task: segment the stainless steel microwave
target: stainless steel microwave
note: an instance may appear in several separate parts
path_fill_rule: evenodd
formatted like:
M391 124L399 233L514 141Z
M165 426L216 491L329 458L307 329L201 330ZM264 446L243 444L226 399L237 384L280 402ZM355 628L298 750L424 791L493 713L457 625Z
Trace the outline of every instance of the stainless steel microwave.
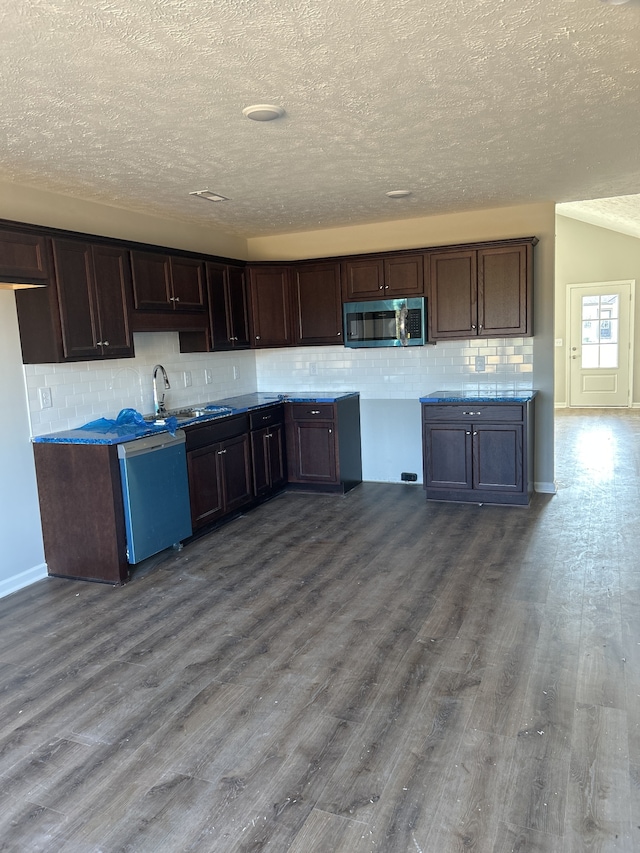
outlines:
M344 330L344 345L348 347L385 347L418 346L426 344L426 318L424 297L411 297L407 298L353 303L344 303L343 308Z

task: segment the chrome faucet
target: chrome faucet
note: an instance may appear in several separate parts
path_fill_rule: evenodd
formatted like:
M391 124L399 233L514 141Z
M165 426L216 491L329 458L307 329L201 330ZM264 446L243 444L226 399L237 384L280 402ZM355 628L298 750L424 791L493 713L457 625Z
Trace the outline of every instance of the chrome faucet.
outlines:
M155 415L163 415L168 414L164 404L164 392L160 396L158 393L157 376L159 370L161 372L164 384L164 389L167 390L171 388L165 368L160 364L156 364L153 369L153 388L154 410Z

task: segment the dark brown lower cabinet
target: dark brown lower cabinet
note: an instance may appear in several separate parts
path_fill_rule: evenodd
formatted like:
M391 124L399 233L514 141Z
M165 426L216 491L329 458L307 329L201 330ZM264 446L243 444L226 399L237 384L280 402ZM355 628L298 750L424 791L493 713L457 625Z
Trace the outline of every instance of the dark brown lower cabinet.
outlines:
M463 405L457 404L423 404L423 439L424 483L427 499L506 504L528 504L533 490L532 402L515 404L489 403Z
M79 444L34 443L34 452L46 562L49 575L119 584L125 583L129 575L129 566L126 555L126 538L121 480L116 446Z
M310 488L314 490L346 492L362 481L359 397L353 396L331 403L289 403L286 409L288 476L289 487Z
M209 524L250 504L253 498L250 447L248 431L248 419L246 415L234 417L185 428L192 523L194 530Z
M261 409L250 413L252 463L254 496L261 499L269 496L285 487L287 482L287 473L285 449L284 414L284 408L282 404L275 406Z

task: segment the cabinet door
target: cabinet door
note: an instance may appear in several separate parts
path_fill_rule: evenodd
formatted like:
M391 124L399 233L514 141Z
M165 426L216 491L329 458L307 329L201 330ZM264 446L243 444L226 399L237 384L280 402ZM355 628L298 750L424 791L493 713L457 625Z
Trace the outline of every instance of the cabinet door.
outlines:
M184 311L205 310L205 270L204 263L196 259L170 256L171 292L169 299L174 309Z
M256 498L267 494L270 490L268 438L269 427L258 430L251 431L252 468L253 474L253 490Z
M126 250L106 245L93 245L92 250L92 258L97 310L99 321L100 339L98 343L102 357L133 357L133 346L128 317L131 300L131 280L129 264L129 254Z
M424 295L423 254L417 254L386 258L384 262L384 288L385 298L412 296Z
M385 281L384 280L384 262L382 258L369 258L365 259L354 259L344 261L342 267L343 291L343 297L345 301L356 301L369 298L383 298Z
M228 327L233 348L248 348L250 344L247 297L247 289L244 269L229 266L227 276L227 288L226 303L228 315Z
M532 334L532 306L529 270L531 266L532 248L529 244L513 247L502 247L478 250L478 331L480 335L489 337L522 336Z
M471 425L448 423L424 423L424 482L426 488L459 489L471 489L473 485L472 444Z
M249 272L251 315L253 334L252 347L287 346L292 344L289 276L287 267L252 267Z
M63 352L65 358L71 360L94 358L99 354L98 320L92 286L92 266L91 247L83 242L53 239L54 264L60 311Z
M341 289L340 266L337 262L328 264L303 265L294 268L294 297L296 309L296 344L301 345L342 344Z
M307 481L337 484L339 480L336 462L337 456L336 452L335 431L334 423L323 421L293 421L291 425L293 436L293 470L289 472L291 479L295 481L303 482Z
M489 489L493 491L523 492L523 424L496 424L479 426L474 423L473 432L474 488L479 489Z
M243 269L225 265L208 262L206 268L210 325L214 350L222 351L249 347L249 337L246 283Z
M187 461L192 523L194 530L211 522L224 514L224 503L221 473L222 468L219 453L222 446L215 444L196 450L187 452Z
M134 307L138 310L166 310L172 308L171 295L171 274L169 257L165 255L136 251L131 252Z
M46 241L45 237L0 229L0 280L14 283L47 283L49 276L49 268Z
M278 424L269 428L267 438L268 462L268 466L270 486L273 491L284 486L287 480L285 446L285 431L282 424Z
M246 433L223 442L217 452L221 459L221 470L224 500L224 509L225 513L236 510L249 503L252 497L249 437Z
M475 250L457 252L429 253L430 275L428 312L429 340L472 337L477 335L477 254Z

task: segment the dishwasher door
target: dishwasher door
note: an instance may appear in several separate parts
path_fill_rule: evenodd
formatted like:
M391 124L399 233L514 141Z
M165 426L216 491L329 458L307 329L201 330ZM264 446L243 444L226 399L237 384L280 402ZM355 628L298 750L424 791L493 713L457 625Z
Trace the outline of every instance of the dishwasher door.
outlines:
M124 502L128 562L134 564L172 545L177 545L192 533L184 431L177 430L175 436L163 433L117 445Z

